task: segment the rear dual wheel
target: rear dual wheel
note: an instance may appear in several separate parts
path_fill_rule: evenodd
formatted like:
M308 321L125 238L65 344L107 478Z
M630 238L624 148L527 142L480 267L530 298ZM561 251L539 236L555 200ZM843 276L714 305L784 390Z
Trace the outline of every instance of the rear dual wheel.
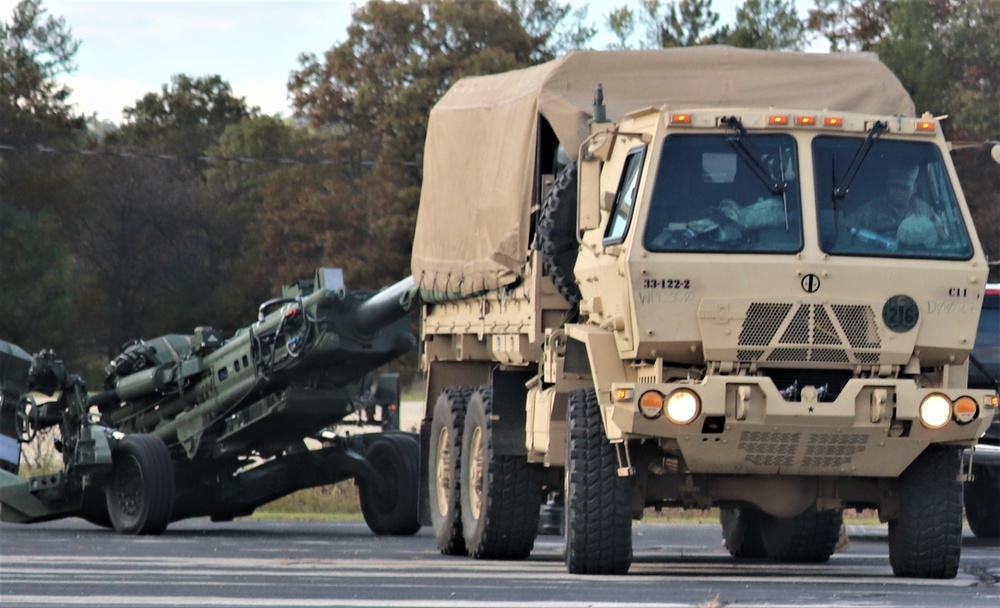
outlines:
M467 553L462 529L460 491L462 438L468 398L473 390L469 387L449 387L441 392L434 407L431 427L428 466L430 512L436 543L443 555L463 555Z
M463 535L466 548L472 557L484 559L526 559L531 552L537 533L541 501L541 477L538 465L529 464L524 455L500 455L495 449L492 430L493 410L493 389L489 386L479 386L469 397L463 428L460 464L461 479L459 486Z

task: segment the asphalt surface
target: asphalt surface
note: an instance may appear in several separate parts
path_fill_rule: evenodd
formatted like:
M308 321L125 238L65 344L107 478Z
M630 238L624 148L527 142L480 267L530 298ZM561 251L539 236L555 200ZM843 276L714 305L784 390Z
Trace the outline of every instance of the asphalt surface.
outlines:
M437 554L429 528L410 538L374 537L363 523L239 521L219 524L200 519L175 523L160 537L126 537L76 519L30 525L0 524L0 606L116 607L131 606L262 606L287 607L340 606L518 608L537 606L544 608L690 606L717 608L724 606L984 606L1000 607L1000 544L966 536L959 575L953 580L894 579L889 566L884 526L847 528L853 541L824 565L780 565L762 561L731 559L722 545L718 524L636 524L634 528L634 563L627 576L576 576L567 574L562 559L562 537L540 535L530 560L517 562L483 561Z

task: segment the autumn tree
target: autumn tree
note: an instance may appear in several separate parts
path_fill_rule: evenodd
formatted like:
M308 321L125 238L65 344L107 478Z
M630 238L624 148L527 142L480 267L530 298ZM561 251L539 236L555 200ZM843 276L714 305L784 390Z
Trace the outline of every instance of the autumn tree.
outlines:
M526 66L551 56L552 18L566 13L539 13L546 3L537 2L516 4L477 0L416 0L409 2L373 0L356 10L345 41L326 52L322 59L306 54L288 84L295 108L314 128L323 129L329 140L316 152L339 161L325 180L311 179L309 192L301 196L302 204L336 213L337 225L324 224L337 238L316 237L317 248L302 248L312 253L303 258L299 267L303 272L320 262L345 266L352 285L374 287L393 282L408 273L413 224L419 199L420 167L427 117L433 105L449 86L462 76L493 73ZM527 6L537 18L533 34L523 24ZM287 191L282 184L274 181L272 192ZM269 222L264 230L287 230ZM300 169L286 172L303 180ZM275 201L268 206L273 209L287 203ZM348 256L338 259L334 251Z

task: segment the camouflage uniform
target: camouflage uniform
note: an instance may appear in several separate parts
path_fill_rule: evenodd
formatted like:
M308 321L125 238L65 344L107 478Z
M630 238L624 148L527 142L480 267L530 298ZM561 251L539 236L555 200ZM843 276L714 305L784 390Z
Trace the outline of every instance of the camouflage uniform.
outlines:
M930 205L921 199L913 197L905 207L894 206L887 196L879 196L849 214L847 220L848 226L867 229L892 238L900 238L898 231L904 220L911 218L924 218L920 225L923 230L916 231L908 230L905 239L899 239L913 245L920 244L932 246L938 241L937 217Z

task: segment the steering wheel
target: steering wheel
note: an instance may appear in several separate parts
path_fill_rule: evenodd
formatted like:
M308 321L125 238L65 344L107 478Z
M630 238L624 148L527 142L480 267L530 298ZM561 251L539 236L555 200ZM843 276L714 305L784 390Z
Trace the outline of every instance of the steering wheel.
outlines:
M38 429L40 410L34 398L29 394L25 394L20 399L15 407L15 430L19 443L29 443L36 437Z

